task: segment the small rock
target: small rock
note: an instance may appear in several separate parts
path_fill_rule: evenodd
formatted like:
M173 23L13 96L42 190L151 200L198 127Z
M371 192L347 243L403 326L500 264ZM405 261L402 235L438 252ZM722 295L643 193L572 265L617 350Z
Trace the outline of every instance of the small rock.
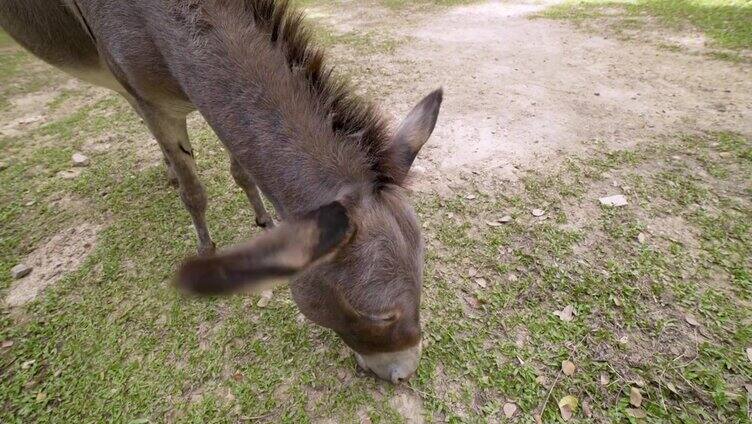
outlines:
M261 297L259 300L257 304L257 306L261 308L265 308L270 302L274 293L270 290L265 290L261 292Z
M486 288L487 286L487 281L483 278L476 278L475 280L476 284L482 288Z
M14 341L10 340L5 340L0 343L0 347L5 348L9 348L13 346L14 345Z
M31 273L32 269L32 268L22 263L15 266L11 269L11 274L14 279L20 279L26 276Z
M601 197L599 200L601 204L605 206L618 207L626 206L628 204L625 195L611 195L613 196Z
M498 222L503 223L508 223L512 221L513 220L512 216L508 215L506 215L502 217L498 220Z
M477 196L473 194L470 194L464 197L468 200L473 200L477 198Z
M545 213L545 211L541 209L533 209L531 212L533 216L538 217L540 217L544 215Z
M426 170L426 168L422 166L418 165L414 165L411 169L411 171L415 174L425 174Z
M504 403L503 410L504 414L507 419L512 418L515 414L516 413L518 408L517 408L516 404L507 402L509 403Z
M508 275L508 281L513 282L514 282L518 281L518 277L514 274L512 273Z
M74 153L72 156L73 165L76 167L85 167L89 165L90 164L90 160L87 156L80 153Z
M642 232L637 235L637 239L640 244L644 244L646 241L646 235Z
M474 267L473 269L472 267L468 269L468 276L471 277L475 277L478 273L478 272Z

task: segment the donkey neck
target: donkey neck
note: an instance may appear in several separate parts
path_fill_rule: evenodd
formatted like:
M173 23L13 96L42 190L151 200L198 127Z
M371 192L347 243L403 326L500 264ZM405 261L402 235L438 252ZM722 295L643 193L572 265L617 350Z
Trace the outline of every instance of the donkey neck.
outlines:
M313 86L305 71L293 65L282 43L276 43L249 16L230 16L223 14L205 23L201 34L189 31L183 41L189 48L165 50L181 53L169 58L173 69L179 69L181 84L189 98L209 123L230 153L253 178L283 217L299 214L332 200L348 186L366 184L377 179L371 165L373 160L359 136L352 134L357 128L335 130L329 99Z

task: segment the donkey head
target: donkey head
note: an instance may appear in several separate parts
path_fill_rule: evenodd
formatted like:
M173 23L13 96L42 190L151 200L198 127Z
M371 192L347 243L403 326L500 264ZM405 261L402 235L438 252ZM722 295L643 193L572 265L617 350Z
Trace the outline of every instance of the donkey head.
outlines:
M261 289L270 285L289 281L293 297L302 313L316 324L333 329L354 352L359 365L385 379L397 383L409 377L417 367L421 351L421 331L419 312L423 258L423 243L417 218L399 185L406 177L416 155L432 133L442 100L441 89L424 98L410 113L396 132L388 149L394 182L378 190L366 187L352 187L344 190L338 198L298 218L286 221L250 241L214 256L194 258L185 262L178 272L177 283L185 291L207 295Z

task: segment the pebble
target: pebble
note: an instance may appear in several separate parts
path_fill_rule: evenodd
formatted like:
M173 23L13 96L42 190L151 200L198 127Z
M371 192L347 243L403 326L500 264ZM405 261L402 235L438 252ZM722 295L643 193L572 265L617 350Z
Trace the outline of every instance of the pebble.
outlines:
M89 165L90 164L90 160L87 156L80 153L74 153L72 156L73 165L77 167L85 167Z
M511 222L513 218L509 215L506 215L502 217L498 220L498 222L503 223L507 223Z
M22 263L15 266L11 269L11 274L14 279L20 279L26 276L31 273L32 269L32 268Z
M620 207L628 205L625 195L611 195L613 196L601 197L599 200L601 204L607 206Z
M538 217L540 217L544 215L545 213L545 211L541 209L533 209L531 212L533 216Z

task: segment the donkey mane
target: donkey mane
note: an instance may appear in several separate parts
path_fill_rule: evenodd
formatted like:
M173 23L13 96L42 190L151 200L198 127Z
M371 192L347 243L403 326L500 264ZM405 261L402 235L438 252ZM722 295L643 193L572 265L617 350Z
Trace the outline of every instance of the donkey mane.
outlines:
M255 30L263 32L274 48L281 49L291 72L303 79L318 103L318 108L326 114L333 131L349 142L357 143L365 155L371 170L375 175L375 189L379 190L387 184L396 184L392 174L393 165L387 153L390 141L389 125L378 108L374 104L355 94L349 83L334 73L334 67L326 63L324 51L312 43L312 32L305 22L303 12L292 6L288 0L241 0L233 5L249 24L253 22ZM187 22L194 31L194 36L197 42L203 36L212 32L214 26L203 12L203 0L187 0L187 12L192 22ZM233 4L235 2L218 0L217 2Z

